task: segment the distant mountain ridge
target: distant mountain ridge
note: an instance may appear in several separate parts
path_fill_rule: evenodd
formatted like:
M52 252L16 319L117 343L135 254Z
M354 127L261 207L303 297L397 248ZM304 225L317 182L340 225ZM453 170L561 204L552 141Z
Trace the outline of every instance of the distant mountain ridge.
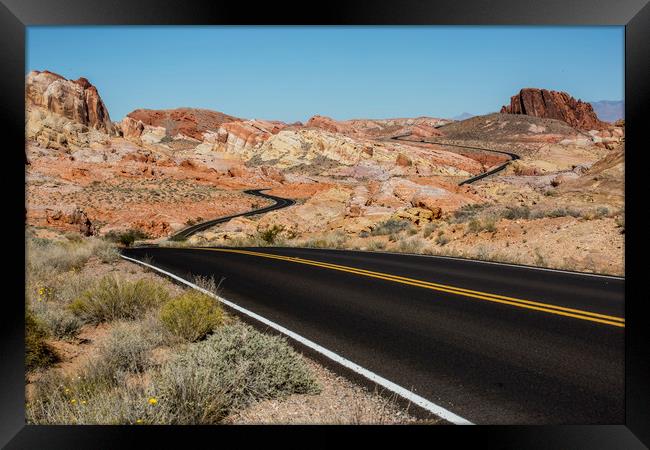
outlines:
M454 120L460 121L474 117L475 117L475 115L467 112L464 112L460 114L451 118Z
M611 122L624 118L624 114L625 110L623 100L616 101L606 100L600 100L602 101L590 102L599 119L604 121Z

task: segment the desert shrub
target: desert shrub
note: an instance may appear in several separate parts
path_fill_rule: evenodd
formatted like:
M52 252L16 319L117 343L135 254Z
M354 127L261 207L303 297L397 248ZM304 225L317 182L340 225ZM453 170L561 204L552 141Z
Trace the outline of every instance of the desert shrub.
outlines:
M397 248L399 252L410 253L419 253L426 245L425 241L421 239L417 238L411 238L407 239L400 239L398 243L398 247Z
M449 237L443 233L441 234L440 234L436 237L435 242L439 245L443 246L445 245L450 241Z
M219 423L230 411L240 409L257 400L281 397L295 393L318 393L318 387L301 359L289 346L284 338L263 334L244 324L236 323L221 327L205 340L185 347L164 364L159 375L154 378L154 387L165 422L173 424L204 424Z
M190 290L181 295L176 298L169 301L161 308L160 319L170 332L190 342L194 342L203 338L223 322L223 312L221 307L217 300L203 293L194 290Z
M274 225L259 233L259 237L268 244L272 244L276 241L276 237L277 237L279 233L283 231L283 226Z
M115 242L123 245L127 247L133 244L137 240L142 240L151 238L148 234L143 231L139 229L129 229L125 231L119 231L111 230L103 237L111 242Z
M549 210L536 211L532 214L532 218L541 218L545 217L552 218L565 217L570 216L576 218L581 216L581 211L571 208L562 207Z
M98 355L98 361L113 378L118 378L114 375L122 372L135 373L142 372L150 366L150 352L157 343L143 326L144 324L140 322L120 322L114 324L109 335L100 345Z
M33 313L51 336L60 339L67 339L72 338L77 335L83 323L81 319L73 314L65 305L58 302L48 301L40 301L33 304Z
M505 211L502 213L502 217L511 220L524 219L528 219L530 216L530 211L529 207L524 205L524 206L507 207Z
M472 233L478 233L484 231L492 232L496 231L496 225L494 220L490 218L488 218L481 220L477 219L473 219L469 222L468 227L468 231Z
M369 233L373 236L378 236L394 234L407 229L411 227L411 223L406 220L400 220L392 218L380 223Z
M304 243L304 247L315 248L344 248L348 238L346 234L340 231L337 231L332 233L326 233L318 237L311 238Z
M437 229L438 225L438 224L437 224L433 222L426 224L423 230L423 237L425 238L429 238L432 233Z
M369 242L367 246L367 250L373 251L384 250L386 246L385 242L378 240L373 240Z
M135 319L141 317L147 310L165 303L169 298L169 293L160 283L145 279L131 282L108 275L103 278L93 287L86 291L69 305L70 310L85 322L92 323L122 319Z
M53 425L62 424L74 424L87 425L100 424L123 425L161 422L156 417L160 410L150 403L151 394L142 383L125 383L118 385L96 377L96 373L86 369L79 377L67 376L57 371L48 371L35 384L33 399L27 404L26 413L27 422L31 424Z
M196 220L189 218L191 219L186 220L185 225L190 226L195 225L197 223Z
M44 341L47 336L46 328L42 323L28 308L25 317L25 362L27 371L32 371L39 368L47 367L57 361L57 357L50 346Z
M451 222L456 223L461 223L466 222L470 220L476 216L489 205L487 204L469 204L465 205L453 212L453 217Z

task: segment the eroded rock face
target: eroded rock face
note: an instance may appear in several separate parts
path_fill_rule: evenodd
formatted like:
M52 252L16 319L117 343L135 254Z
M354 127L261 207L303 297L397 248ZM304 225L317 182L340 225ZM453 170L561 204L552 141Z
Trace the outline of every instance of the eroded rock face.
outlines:
M51 209L46 209L46 220L47 224L60 228L76 231L80 232L86 236L90 236L96 234L96 228L92 223L85 211L77 206L55 210Z
M74 80L68 80L57 74L47 71L32 71L27 76L25 89L27 106L34 106L41 107L51 112L62 116L72 121L103 132L110 135L115 134L115 129L110 119L109 113L96 88L84 77Z
M565 92L551 91L545 89L529 88L524 88L516 95L511 97L510 104L502 107L500 112L510 114L522 114L545 118L562 120L575 128L585 130L599 130L607 127L607 124L599 120L590 103L575 99Z

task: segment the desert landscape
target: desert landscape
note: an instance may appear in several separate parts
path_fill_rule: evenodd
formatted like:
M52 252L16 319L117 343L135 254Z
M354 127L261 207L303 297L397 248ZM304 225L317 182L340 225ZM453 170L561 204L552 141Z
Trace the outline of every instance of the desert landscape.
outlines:
M33 71L26 77L26 162L27 226L44 238L54 231L100 236L137 230L138 241L163 245L220 246L262 245L327 247L445 255L615 275L624 275L624 121L610 123L599 120L590 104L576 100L568 94L527 87L505 102L500 112L461 120L425 117L374 120L362 119L340 121L317 115L302 123L238 118L216 111L188 108L169 110L136 109L119 122L113 122L97 88L84 78L69 80L48 71ZM268 193L298 201L294 206L257 217L236 219L193 236L185 242L169 243L168 236L191 224L265 206L268 201L242 193L250 188L269 188ZM460 183L505 164L504 170L471 183Z
M167 424L204 423L445 423L438 417L417 417L389 396L353 384L291 348L284 339L252 329L205 294L174 284L144 267L118 258L120 247L307 247L438 255L619 276L624 276L624 197L625 121L601 122L591 106L566 93L525 87L486 115L455 119L427 117L340 120L315 114L303 123L234 117L223 112L188 107L166 110L137 109L113 122L98 88L85 78L71 80L46 70L30 72L25 79L25 166L27 257L27 421L39 424L74 423ZM272 201L243 192L249 189L266 189L266 193L295 201L294 205L264 214L235 218L182 239L171 239L178 230L216 218L270 206ZM196 284L218 295L219 281L197 278Z

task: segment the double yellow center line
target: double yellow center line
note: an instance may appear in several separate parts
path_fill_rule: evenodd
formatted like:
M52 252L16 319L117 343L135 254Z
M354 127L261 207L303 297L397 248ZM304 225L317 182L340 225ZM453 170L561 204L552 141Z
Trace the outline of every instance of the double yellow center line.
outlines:
M235 249L221 249L195 248L199 250L205 250L229 253L234 253L279 260L308 265L360 275L394 282L463 296L528 309L600 323L625 328L625 322L624 318L544 303L504 296L421 280L362 269L319 261L252 251Z

